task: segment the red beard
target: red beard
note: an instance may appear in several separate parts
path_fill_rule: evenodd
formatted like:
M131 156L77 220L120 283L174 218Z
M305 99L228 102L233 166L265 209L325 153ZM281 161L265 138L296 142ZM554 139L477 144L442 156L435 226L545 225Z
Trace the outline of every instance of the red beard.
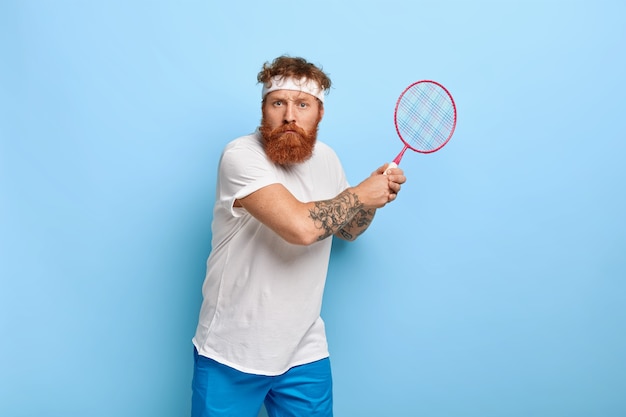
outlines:
M317 136L317 125L312 132L307 132L293 123L285 124L273 130L263 121L259 129L262 136L265 152L269 159L273 162L280 165L290 165L300 163L309 159L312 155Z

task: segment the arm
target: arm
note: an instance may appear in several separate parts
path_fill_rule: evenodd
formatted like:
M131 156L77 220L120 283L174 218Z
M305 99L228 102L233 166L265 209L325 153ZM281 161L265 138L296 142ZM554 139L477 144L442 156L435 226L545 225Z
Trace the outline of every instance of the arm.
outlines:
M364 232L368 228L372 221L376 212L376 209L368 209L370 210L361 209L355 216L335 233L335 236L348 241L353 241Z
M352 241L365 232L373 220L376 212L375 208L370 209L361 209L353 216L351 220L341 227L335 235L343 240ZM397 196L397 194L400 190L401 186L406 180L401 169L396 168L387 170L385 165L373 173L372 176L381 174L386 171L389 178L389 202L393 201Z
M402 171L398 169L399 175L382 176L383 166L356 187L350 187L332 199L312 202L300 202L282 184L273 184L260 189L245 197L235 201L235 206L242 206L253 216L290 243L304 245L308 245L336 234L345 239L349 236L353 239L365 230L371 221L376 208L380 208L394 199L400 185L404 181Z

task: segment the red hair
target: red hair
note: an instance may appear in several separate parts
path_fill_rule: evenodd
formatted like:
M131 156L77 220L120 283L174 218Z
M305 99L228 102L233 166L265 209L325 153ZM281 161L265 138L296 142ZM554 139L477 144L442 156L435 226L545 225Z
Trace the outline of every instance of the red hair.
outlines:
M257 78L258 82L264 84L269 88L272 77L276 76L287 77L293 77L298 79L305 78L316 81L321 88L327 93L331 86L331 81L327 74L322 71L322 69L309 62L303 58L283 55L275 59L271 62L266 62L263 66L262 70L258 73Z

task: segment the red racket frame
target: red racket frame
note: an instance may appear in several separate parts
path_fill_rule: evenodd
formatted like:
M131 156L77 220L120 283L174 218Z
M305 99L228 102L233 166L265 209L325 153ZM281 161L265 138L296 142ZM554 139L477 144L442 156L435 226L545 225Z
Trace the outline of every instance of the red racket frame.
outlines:
M405 146L404 148L393 161L394 163L399 164L406 150L409 149L419 153L426 154L435 152L439 150L447 144L455 131L457 119L457 111L455 102L448 89L438 82L430 80L421 80L411 84L407 87L404 90L400 95L396 103L394 111L394 123L397 134ZM451 102L453 108L454 114L453 124L450 133L444 142L436 148L431 150L419 150L410 145L402 136L398 127L397 114L399 105L405 93L416 85L422 83L429 83L434 84L442 89L448 96Z

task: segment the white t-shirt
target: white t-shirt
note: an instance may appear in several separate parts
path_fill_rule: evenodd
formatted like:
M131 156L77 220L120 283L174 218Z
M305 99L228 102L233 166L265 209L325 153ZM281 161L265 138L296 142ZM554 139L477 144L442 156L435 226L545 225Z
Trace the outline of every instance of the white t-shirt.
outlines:
M238 138L226 146L219 164L217 196L214 209L212 251L207 261L207 271L203 289L203 302L193 343L200 354L243 372L264 375L280 375L292 367L325 358L329 356L324 326L320 314L332 240L328 238L307 246L290 244L249 214L245 209L232 207L235 201L271 184L282 183L299 201L306 202L332 199L348 187L344 171L334 151L324 143L317 142L312 156L307 162L284 168L266 158L258 131L253 134Z

